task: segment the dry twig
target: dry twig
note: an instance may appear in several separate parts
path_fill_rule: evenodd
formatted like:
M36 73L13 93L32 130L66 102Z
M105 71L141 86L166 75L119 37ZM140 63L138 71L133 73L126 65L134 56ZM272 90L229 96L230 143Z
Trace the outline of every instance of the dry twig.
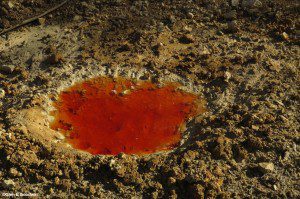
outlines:
M36 20L39 18L43 17L47 15L52 12L61 7L69 1L70 0L66 0L64 1L58 5L50 9L39 15L28 19L18 24L7 29L4 29L4 30L0 32L0 35L2 35L18 28L23 26Z

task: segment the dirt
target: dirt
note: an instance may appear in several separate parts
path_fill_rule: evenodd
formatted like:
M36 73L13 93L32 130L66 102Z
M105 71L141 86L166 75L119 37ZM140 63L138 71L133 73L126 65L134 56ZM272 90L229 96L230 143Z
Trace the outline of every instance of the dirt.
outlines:
M69 0L67 4L44 18L1 36L0 42L0 191L3 197L19 193L33 195L38 197L79 198L91 197L104 198L295 198L300 198L299 177L299 79L299 24L299 1L236 0L154 1L141 0L133 1L121 0L83 1ZM182 89L200 95L206 102L207 112L188 121L181 145L174 150L141 156L121 153L116 156L104 155L94 155L74 149L65 143L61 134L48 127L52 119L49 113L53 110L53 103L61 91L77 82L97 76L124 77L133 80L150 80L155 83L162 84L167 81L182 83ZM49 0L2 0L0 4L0 30L15 25L28 18L41 13L61 2Z

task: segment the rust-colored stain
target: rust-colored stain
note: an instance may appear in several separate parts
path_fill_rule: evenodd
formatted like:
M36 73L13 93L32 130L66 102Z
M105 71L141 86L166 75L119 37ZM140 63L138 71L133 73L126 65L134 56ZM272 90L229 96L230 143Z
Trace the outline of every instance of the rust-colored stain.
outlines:
M59 99L54 104L56 110L53 114L55 119L51 126L52 129L61 131L66 137L68 142L75 148L89 152L92 154L108 154L115 155L121 152L128 154L147 154L171 149L178 145L181 139L180 127L184 124L187 119L196 115L204 111L199 99L196 95L178 90L178 85L170 83L162 87L160 87L150 82L135 82L125 79L115 79L99 77L79 83L60 93Z

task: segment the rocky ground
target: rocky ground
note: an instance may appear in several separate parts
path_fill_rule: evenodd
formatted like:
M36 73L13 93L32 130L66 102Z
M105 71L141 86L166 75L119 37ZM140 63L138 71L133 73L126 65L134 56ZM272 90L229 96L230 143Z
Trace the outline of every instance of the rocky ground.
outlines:
M48 15L11 32L1 35L0 40L0 191L3 197L8 193L27 193L36 194L40 197L65 197L82 198L90 196L101 198L294 198L300 198L299 173L299 84L299 50L299 2L295 0L196 0L192 1L180 0L134 0L93 0L85 1L69 0L65 5ZM114 156L91 155L66 146L61 135L49 128L51 104L61 90L78 81L99 75L110 76L121 76L133 79L148 79L154 82L175 81L181 82L186 90L197 93L206 100L207 112L195 118L187 124L183 144L173 151L141 156L121 154ZM0 4L0 30L13 26L30 17L35 16L60 3L58 0L2 0Z

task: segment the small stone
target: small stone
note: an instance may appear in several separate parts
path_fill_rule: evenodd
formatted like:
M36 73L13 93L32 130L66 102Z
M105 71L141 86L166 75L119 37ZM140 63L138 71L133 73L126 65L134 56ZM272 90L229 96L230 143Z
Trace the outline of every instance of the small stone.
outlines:
M260 169L263 173L268 173L274 171L274 164L270 162L263 162L258 164Z
M63 134L59 133L58 132L55 136L56 139L60 140L64 140L65 138L65 136Z
M239 0L231 0L231 5L235 7L237 7L239 4Z
M154 191L151 195L151 196L153 199L157 199L159 195L159 192L158 191Z
M170 15L172 16L169 16L169 20L171 24L174 24L176 21L176 19L174 15Z
M230 20L238 18L237 17L237 12L234 10L230 10L232 11L226 12L223 16L224 18Z
M284 154L284 156L283 160L286 161L288 160L290 156L290 152L286 151Z
M12 177L16 177L20 174L19 173L15 168L11 168L9 171L10 176Z
M152 47L153 53L157 56L159 56L161 51L162 51L163 47L163 44L162 43L158 43L158 44Z
M21 76L23 79L27 79L29 76L29 72L24 70L21 70Z
M179 42L184 44L188 44L196 42L195 41L195 40L193 36L189 34L187 34L183 35L181 38L180 36Z
M247 8L257 8L262 6L262 2L258 0L243 0L242 3L242 7Z
M95 194L96 193L95 186L91 185L90 184L89 189L90 194Z
M199 54L202 56L210 55L211 54L208 48L204 46L200 46L199 49Z
M279 107L277 105L272 102L268 101L266 102L266 106L272 109L276 109Z
M168 198L173 199L177 199L178 197L175 189L172 189L170 192L170 197Z
M217 35L221 36L225 34L220 30L218 30L217 33Z
M204 198L205 190L203 186L199 184L193 184L195 185L191 185L189 188L190 193L192 194L193 198Z
M169 185L174 184L176 183L176 179L172 177L171 176L168 180L168 184L171 184Z
M79 15L75 15L73 19L75 21L79 21L83 18Z
M19 132L24 134L25 135L29 134L28 133L28 130L26 126L22 125L22 126L18 128L18 130Z
M188 32L190 32L188 33L192 32L193 29L192 28L188 26L184 26L184 28L183 29Z
M4 98L5 96L5 91L4 90L0 88L0 99Z
M157 28L158 32L163 32L165 28L165 27L164 23L160 22L157 24Z
M5 180L2 182L2 186L5 188L11 188L15 186L15 182L13 180L9 179L10 180Z
M231 73L227 71L224 73L225 82L228 82L231 77Z
M14 2L8 1L8 4L7 4L10 9L14 8L15 5L12 3Z
M285 32L282 33L282 38L285 40L289 40L289 37L287 33Z
M50 188L49 190L49 194L54 194L54 192L53 188Z
M64 175L63 174L62 170L59 170L58 175L60 176ZM63 154L61 157L62 158L64 158Z
M11 73L14 71L15 67L14 65L0 65L0 72Z
M52 64L56 64L60 62L62 62L63 58L62 59L62 54L58 52L54 52L53 55L52 53L48 59L49 63Z
M119 93L115 90L113 90L112 89L111 94L115 94L115 95Z
M55 177L54 182L55 185L59 185L60 183L60 179L57 177Z
M68 179L64 179L61 181L61 185L64 190L69 190L70 189L72 185L70 180Z
M129 90L125 90L123 91L122 91L121 95L124 96L130 94L132 92Z
M194 18L194 14L190 12L188 14L187 12L187 16L189 19L193 19Z
M231 21L227 23L227 30L231 32L237 32L238 30L238 25L236 21Z
M293 143L293 148L294 152L297 152L297 144L295 143Z
M133 48L132 47L128 42L124 42L118 49L118 52L124 52L129 51Z
M38 18L38 22L40 26L41 25L44 26L46 21L46 19L44 18Z
M279 72L281 68L280 66L280 62L276 60L269 60L268 65L269 70Z
M126 154L122 152L120 153L116 156L120 159L124 159L126 156Z
M114 167L114 166L116 163L117 162L113 159L111 159L109 163L110 168Z
M260 130L259 129L259 126L253 125L252 124L251 128L256 131Z

